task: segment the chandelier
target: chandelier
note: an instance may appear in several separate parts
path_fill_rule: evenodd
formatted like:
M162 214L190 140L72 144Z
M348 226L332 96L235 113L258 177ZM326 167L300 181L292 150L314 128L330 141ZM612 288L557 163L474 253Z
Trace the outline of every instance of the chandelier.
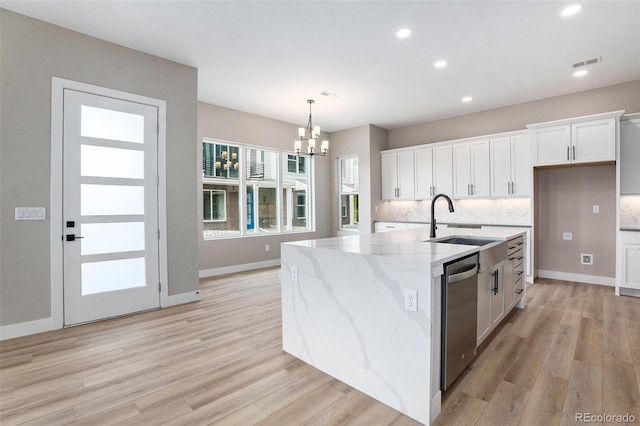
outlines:
M329 147L329 143L326 139L321 143L320 152L316 152L316 143L317 139L320 135L320 126L313 126L311 107L314 102L314 99L310 99L306 101L309 103L309 116L307 126L306 128L300 127L298 131L299 140L294 141L294 146L296 154L300 154L302 147L302 141L308 141L307 153L309 156L318 155L325 156Z

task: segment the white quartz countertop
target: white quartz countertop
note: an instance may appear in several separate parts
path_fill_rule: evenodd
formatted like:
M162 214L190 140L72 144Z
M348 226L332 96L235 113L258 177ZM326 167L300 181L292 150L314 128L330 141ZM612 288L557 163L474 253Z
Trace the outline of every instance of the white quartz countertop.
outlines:
M374 234L370 236L362 236L358 235L292 242L284 244L289 244L327 250L343 251L349 253L387 257L401 258L412 261L427 262L433 266L447 262L479 251L480 246L473 246L432 242L429 236L429 226L412 229ZM486 239L493 239L501 241L507 240L522 234L524 232L507 228L501 229L488 229L442 228L437 230L435 240L445 237L456 236Z

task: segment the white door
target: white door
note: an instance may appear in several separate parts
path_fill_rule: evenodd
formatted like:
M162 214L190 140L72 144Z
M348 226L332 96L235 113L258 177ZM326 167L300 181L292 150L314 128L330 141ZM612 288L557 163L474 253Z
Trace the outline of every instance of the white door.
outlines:
M490 157L489 140L483 140L470 143L472 176L471 181L471 195L474 197L489 197L490 193Z
M453 195L453 156L452 145L444 146L433 148L433 165L434 189L433 194L443 193L449 195Z
M398 179L397 156L394 152L391 154L381 154L381 160L382 200L392 200L397 198Z
M471 196L471 152L469 143L462 143L453 146L453 181L454 187L453 194L455 198L465 198Z
M403 151L398 153L398 199L409 200L415 198L415 186L414 155L413 151Z
M429 199L434 195L433 190L434 186L433 177L433 150L430 148L415 150L415 165L416 185L415 189L416 193L416 199L421 200Z
M491 139L490 143L491 153L491 196L505 197L511 194L511 140L508 136L503 138Z
M65 88L63 118L63 255L64 325L73 325L160 307L159 275L158 188L158 107L72 90Z

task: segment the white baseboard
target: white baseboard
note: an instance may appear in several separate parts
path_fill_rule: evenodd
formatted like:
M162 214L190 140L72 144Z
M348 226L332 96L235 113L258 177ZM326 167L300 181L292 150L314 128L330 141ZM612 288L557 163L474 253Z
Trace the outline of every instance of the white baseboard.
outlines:
M615 278L589 275L568 273L562 272L543 270L538 270L538 278L545 278L584 283L601 285L615 287Z
M19 323L0 327L0 340L4 340L50 331L56 329L53 325L52 318L45 318L36 320Z
M172 306L189 303L199 301L201 298L200 290L184 293L173 295L169 295L167 301L167 307Z
M273 260L263 261L229 266L203 270L199 270L199 277L204 278L227 274L247 271L252 270L259 269L276 266L279 266L281 262L280 259L275 259Z

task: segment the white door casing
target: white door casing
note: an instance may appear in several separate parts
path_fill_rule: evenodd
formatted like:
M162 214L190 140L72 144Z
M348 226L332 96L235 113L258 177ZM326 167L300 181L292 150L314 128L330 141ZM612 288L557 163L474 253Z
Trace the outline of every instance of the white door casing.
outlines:
M52 150L51 215L52 329L168 305L165 173L166 105L163 101L61 79L52 79ZM144 116L144 143L110 139L111 127L105 129L107 136L86 134L79 121L83 111L90 116L92 112L121 113L131 118ZM110 155L115 155L118 164L144 161L144 172L126 171L126 167L107 167ZM138 270L137 279L120 279L115 273L116 265L133 267L121 270ZM124 202L103 203L109 193L121 193L116 198ZM106 282L116 283L113 289L98 288ZM127 193L135 197L126 201L123 197ZM67 241L69 235L84 238ZM111 280L103 279L111 273ZM92 197L94 204L86 203Z

